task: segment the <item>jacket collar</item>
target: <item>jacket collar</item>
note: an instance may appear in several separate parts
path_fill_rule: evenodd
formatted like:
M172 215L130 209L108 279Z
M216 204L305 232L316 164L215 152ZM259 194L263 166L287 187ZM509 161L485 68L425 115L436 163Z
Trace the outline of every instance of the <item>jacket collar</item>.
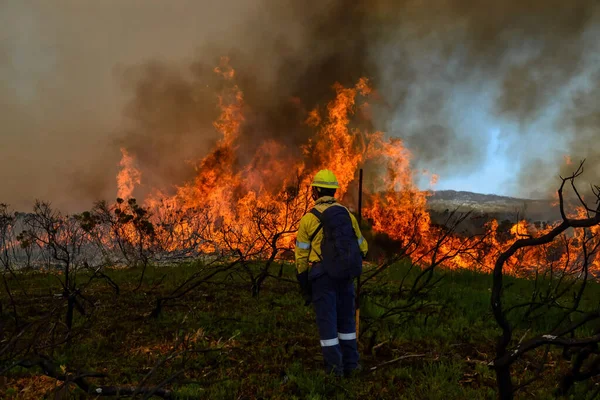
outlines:
M336 201L336 199L334 197L330 196L325 196L321 197L315 201L315 205L326 203L335 203Z

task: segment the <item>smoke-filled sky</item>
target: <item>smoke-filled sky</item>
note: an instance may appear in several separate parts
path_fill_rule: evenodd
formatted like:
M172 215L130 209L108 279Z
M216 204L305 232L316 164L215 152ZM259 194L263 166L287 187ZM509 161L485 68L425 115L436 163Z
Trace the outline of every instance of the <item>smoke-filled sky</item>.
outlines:
M230 57L251 112L247 118L241 145L250 154L262 140L275 138L293 149L306 142L307 134L292 98L300 98L304 109L330 101L334 82L351 85L363 75L371 79L380 99L373 108L374 128L402 138L414 155L414 166L440 175L437 189L452 189L528 197L546 197L558 186L557 175L570 169L563 158L568 155L574 162L587 157L587 179L600 184L600 8L595 0L510 0L494 2L479 0L375 0L268 0L174 1L154 0L54 1L0 0L0 200L18 209L29 209L36 198L51 201L60 208L80 210L98 199L112 199L116 194L115 177L123 146L137 157L146 187L180 184L193 175L193 162L206 154L220 136L211 125L219 111L215 108L219 82L212 70L222 54Z

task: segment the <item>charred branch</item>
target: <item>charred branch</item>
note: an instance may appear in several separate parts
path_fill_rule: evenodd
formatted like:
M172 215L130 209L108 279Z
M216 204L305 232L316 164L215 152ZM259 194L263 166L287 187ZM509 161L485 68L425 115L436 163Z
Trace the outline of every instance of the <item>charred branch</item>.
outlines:
M161 385L154 387L116 386L105 386L101 385L97 386L88 382L87 378L103 378L107 376L101 373L87 372L75 374L67 374L62 372L57 364L48 358L39 357L34 359L24 360L19 361L15 366L19 366L25 368L39 367L44 375L66 383L72 383L76 385L87 394L98 396L133 396L134 394L153 395L166 399L172 398L172 391L162 388ZM169 382L164 382L163 386Z
M600 318L600 312L590 312L583 315L576 321L563 328L559 328L566 317L577 313L585 289L588 276L588 264L591 255L585 240L582 247L583 259L581 277L582 282L579 290L575 295L573 303L566 311L566 315L554 331L522 342L513 348L509 347L513 339L514 325L509 321L508 313L516 307L505 309L502 302L504 287L503 280L505 263L521 249L549 244L569 228L590 228L600 223L600 202L596 209L590 209L576 190L574 180L583 173L583 161L578 168L571 176L563 178L558 192L560 211L562 218L562 222L546 233L540 236L516 240L507 250L500 254L494 266L491 305L494 317L502 332L498 340L495 360L490 364L496 371L497 382L501 399L512 399L514 395L514 388L511 375L511 365L524 354L542 346L558 346L567 349L575 347L584 347L594 345L600 341L600 335L596 334L585 338L577 338L573 336L577 329L587 323ZM588 218L568 218L565 208L564 189L566 183L570 183L587 214ZM532 300L529 313L536 308L550 305L567 292L559 291L552 296L548 296L537 304ZM595 253L599 245L594 245L590 252ZM574 377L584 376L574 373Z
M395 324L404 324L417 318L424 318L425 321L432 316L437 314L442 305L433 300L431 296L432 291L438 288L444 277L443 273L439 275L434 274L439 268L459 257L466 257L479 251L486 239L485 235L474 236L457 239L456 232L461 223L469 217L469 213L461 214L455 209L448 217L445 224L439 227L434 241L430 242L423 239L416 228L418 222L419 214L415 212L411 237L404 238L404 245L397 255L390 257L371 271L364 273L365 277L361 281L361 286L371 282L378 276L403 259L411 260L398 285L392 283L397 292L398 296L388 304L382 304L369 297L369 301L386 310L376 318L363 318L366 322L365 327L360 333L360 337L374 329L376 325L386 319ZM365 295L369 296L369 290L363 289ZM372 339L377 335L374 331Z
M164 306L169 302L180 298L204 284L209 283L212 278L218 275L228 271L235 267L239 262L238 258L225 265L218 265L208 272L203 270L194 274L188 278L182 283L168 296L157 298L155 307L150 316L152 318L157 318L160 314Z

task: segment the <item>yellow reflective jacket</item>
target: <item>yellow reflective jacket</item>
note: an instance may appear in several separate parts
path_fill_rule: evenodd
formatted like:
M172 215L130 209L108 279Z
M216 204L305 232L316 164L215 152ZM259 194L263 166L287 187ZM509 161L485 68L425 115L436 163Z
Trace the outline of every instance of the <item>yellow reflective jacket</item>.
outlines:
M309 269L311 263L320 261L321 248L320 248L323 237L323 231L322 229L316 234L311 243L310 238L318 227L320 223L319 219L312 213L308 213L301 219L298 231L295 252L295 257L297 272L299 274ZM325 196L318 199L315 203L315 208L321 213L328 208L332 206L337 206L344 207L336 202L335 198L329 196ZM357 237L362 254L365 256L368 250L368 245L361 232L356 218L350 213L353 227Z

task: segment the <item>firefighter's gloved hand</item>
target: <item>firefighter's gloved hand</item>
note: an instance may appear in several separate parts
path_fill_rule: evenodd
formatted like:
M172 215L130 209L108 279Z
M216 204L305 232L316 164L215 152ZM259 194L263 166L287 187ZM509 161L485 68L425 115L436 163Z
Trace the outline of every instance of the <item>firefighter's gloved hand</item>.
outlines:
M300 285L301 293L305 302L305 306L307 306L311 303L312 299L312 290L310 282L308 275L308 270L296 275Z

